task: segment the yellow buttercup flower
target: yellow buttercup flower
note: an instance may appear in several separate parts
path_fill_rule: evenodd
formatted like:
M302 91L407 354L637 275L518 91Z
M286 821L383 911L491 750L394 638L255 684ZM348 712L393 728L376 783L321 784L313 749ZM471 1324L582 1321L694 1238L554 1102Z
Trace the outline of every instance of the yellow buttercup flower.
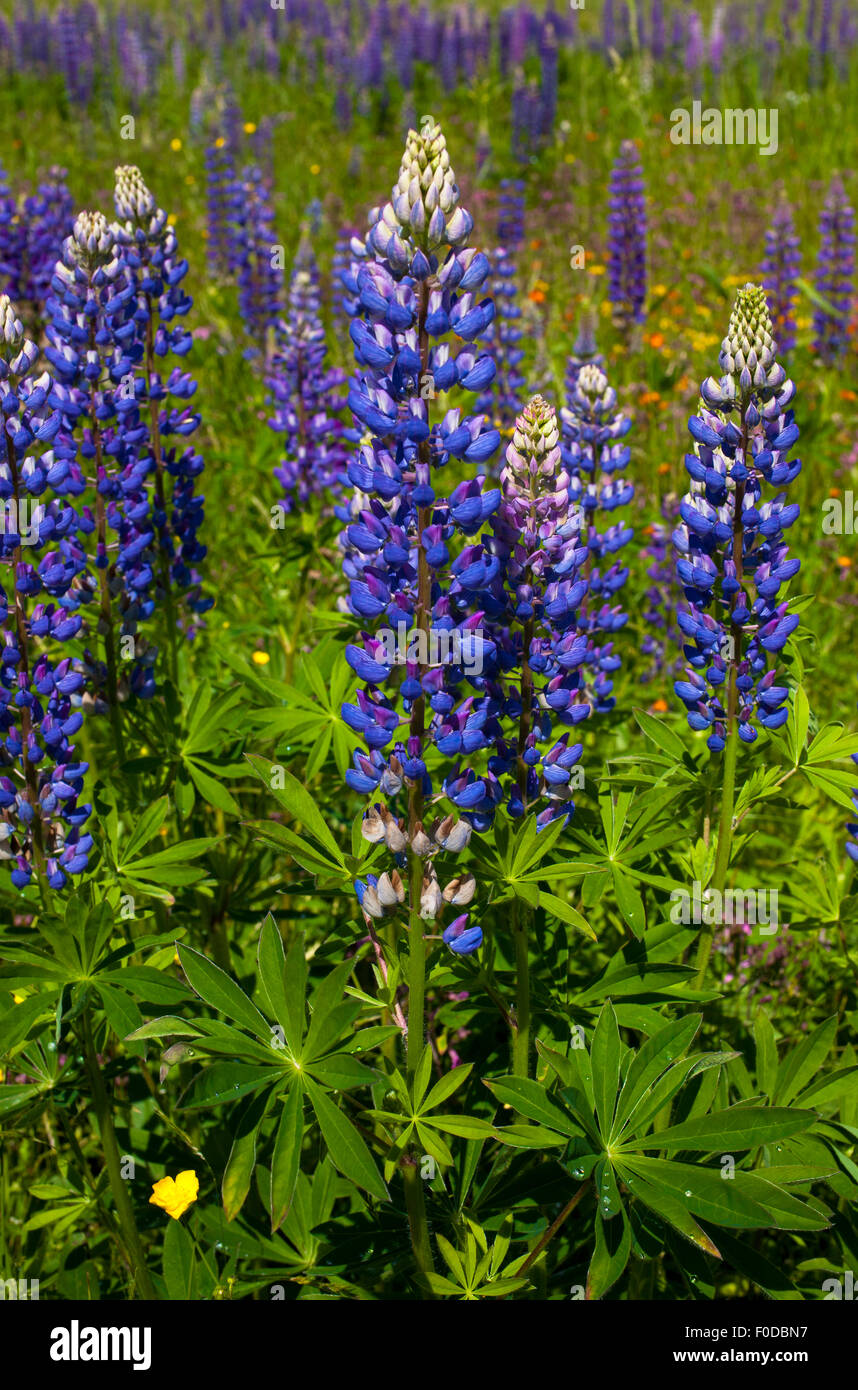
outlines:
M178 1220L197 1198L199 1187L199 1181L195 1170L187 1170L178 1174L175 1180L171 1177L167 1176L153 1184L153 1193L148 1202L164 1209L171 1217Z
M177 152L182 149L182 143L181 139L177 138L173 138L170 143L170 147L172 151Z
M270 657L267 652L257 650L252 653L252 661L258 665L265 665L269 663Z
M310 166L310 173L315 176L319 174L321 166L315 163Z
M251 122L244 122L244 133L251 134L255 133L257 128L255 123Z

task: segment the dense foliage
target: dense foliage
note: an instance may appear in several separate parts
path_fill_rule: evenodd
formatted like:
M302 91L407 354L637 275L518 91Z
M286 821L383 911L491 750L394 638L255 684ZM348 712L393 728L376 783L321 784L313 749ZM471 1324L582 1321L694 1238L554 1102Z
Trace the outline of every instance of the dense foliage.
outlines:
M598 12L470 5L228 0L209 11L185 0L171 6L79 5L0 16L0 1164L0 1282L38 1280L41 1299L822 1299L858 1265L858 934L855 679L856 286L854 225L858 14L854 5L604 4ZM676 141L676 110L769 114L767 142Z

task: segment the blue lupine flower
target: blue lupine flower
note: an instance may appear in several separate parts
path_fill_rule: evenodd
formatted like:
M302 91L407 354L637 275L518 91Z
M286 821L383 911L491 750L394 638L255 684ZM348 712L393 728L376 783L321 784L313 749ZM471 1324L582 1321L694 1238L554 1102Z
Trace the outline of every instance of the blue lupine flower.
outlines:
M774 334L780 350L784 352L793 351L796 341L795 304L798 294L797 279L801 269L800 241L795 232L792 208L783 200L773 214L772 225L765 234L765 257L761 271L761 283L766 292L771 314Z
M687 708L690 727L709 731L708 747L721 752L734 722L743 741L753 743L758 733L755 722L770 730L780 727L788 717L786 685L776 685L776 671L768 667L767 654L781 650L799 621L778 598L780 586L797 574L801 561L790 558L784 532L798 517L799 505L787 503L785 489L799 473L801 464L788 456L799 432L790 406L796 390L778 362L764 290L750 284L739 290L720 356L722 379L709 378L702 384L700 413L688 420L695 451L684 458L692 483L680 506L681 523L674 532L678 574L688 605L678 613L678 624L686 637L687 679L676 681L674 689ZM764 485L773 494L763 501Z
M77 661L60 655L53 647L78 637L82 623L77 583L88 563L81 539L89 527L70 502L85 490L85 481L75 457L74 442L62 428L61 399L49 374L35 372L39 349L27 337L8 295L0 295L0 416L4 446L0 461L0 495L4 523L0 536L0 573L8 571L9 583L0 584L0 739L0 857L10 862L13 885L26 888L34 871L50 888L63 888L68 876L85 871L93 839L82 831L92 807L79 802L88 765L75 759L72 741L82 724L78 698L84 690L84 676Z
M216 274L225 274L230 268L230 227L235 195L235 170L232 152L224 136L218 136L205 150L207 216L207 247L210 269Z
M265 354L269 331L275 329L283 311L284 274L278 259L271 192L258 165L246 168L238 182L236 204L241 211L236 221L236 243L233 250L239 295L239 308L244 328L252 344L248 355Z
M457 552L457 537L475 535L500 502L498 489L483 490L481 475L463 481L446 497L439 495L439 471L451 456L479 467L496 451L500 436L483 415L465 416L461 406L430 413L430 403L454 387L481 391L493 375L493 363L476 343L494 317L491 300L479 297L488 275L487 257L466 246L473 220L462 207L442 132L427 119L420 132L409 131L399 177L388 204L371 212L367 241L351 245L355 261L350 271L357 311L350 328L358 368L348 400L364 438L347 468L355 494L353 505L341 507L345 574L350 582L349 607L367 626L345 655L366 689L342 714L367 745L345 778L358 793L408 794L408 815L384 831L385 806L367 816L363 832L372 838L379 824L387 841L423 858L420 916L433 920L445 899L429 856L455 845L450 817L424 831L422 809L435 790L426 763L431 744L443 753L460 725L471 756L490 746L490 737L468 722L470 704L458 700L479 622L455 578L470 548ZM498 798L492 775L469 776L470 770L446 777L444 793L473 818L492 814ZM462 341L454 352L453 334Z
M615 321L627 331L633 323L643 323L647 280L647 223L642 170L636 148L632 141L623 141L610 178L608 233L608 297L614 308Z
M468 927L468 914L463 914L456 918L443 932L443 940L453 953L461 956L473 954L481 945L483 940L483 933L481 927L477 926Z
M346 430L336 414L343 406L337 391L346 378L339 369L325 369L326 344L320 309L320 276L306 228L301 237L291 276L286 314L277 326L276 346L268 381L276 411L268 424L284 437L284 457L275 474L286 492L280 505L286 512L326 489L337 496L346 484L347 439L357 440L355 432Z
M501 429L511 430L522 405L524 379L520 367L524 354L520 344L522 336L517 264L517 253L524 239L524 184L522 180L501 180L500 204L497 229L498 245L491 257L496 316L486 332L485 341L491 351L495 367L493 388L480 396L477 407L481 410L492 413Z
M74 204L65 181L66 171L55 166L49 172L48 178L39 184L37 192L24 199L24 214L26 245L26 281L21 286L21 297L26 299L42 312L49 294L55 265L61 255L66 238L72 233L74 220Z
M25 255L25 227L18 216L16 200L11 190L5 170L0 163L0 292L16 298L20 295Z
M679 498L671 494L660 503L663 522L656 522L645 528L646 545L639 555L648 563L646 574L649 584L645 594L646 605L643 615L646 626L641 652L651 659L651 664L640 677L641 683L648 683L658 678L666 668L674 676L683 668L682 635L677 625L677 609L682 594L676 579L672 548L672 530L679 514Z
M98 630L104 644L105 666L91 665L93 694L103 693L114 711L119 699L119 665L114 632L117 603L123 637L133 638L134 660L127 679L133 689L146 696L153 692L154 649L137 637L139 622L151 616L152 544L154 538L147 487L149 435L140 415L134 372L143 352L137 337L135 286L116 241L116 234L101 213L81 213L57 263L46 308L50 318L46 356L63 388L62 411L67 428L79 431L80 455L95 477L95 572L79 585L87 600L99 603Z
M818 306L814 311L814 348L826 362L835 362L847 346L854 293L855 249L854 211L846 196L842 181L836 175L832 180L819 220L820 236L820 250L814 280L815 288L830 304L834 311L833 315Z
M156 359L186 356L192 345L192 336L182 321L194 303L183 287L189 264L180 255L175 232L134 165L116 169L115 206L120 221L118 231L124 259L134 276L137 301L136 320L143 343L143 387L137 386L138 400L148 402L148 440L154 484L153 522L158 544L160 593L172 625L174 594L196 616L208 610L213 600L201 594L201 578L196 568L208 552L197 536L204 519L204 497L196 491L196 482L204 470L204 462L193 446L168 443L172 435L184 442L199 428L200 416L187 404L198 389L194 379L177 365L172 368L165 382L156 368ZM187 624L187 636L194 636L193 624ZM169 496L166 479L173 480Z
M482 801L498 802L504 796L511 816L519 817L535 809L543 797L547 802L536 816L539 828L561 815L569 818L574 810L569 788L583 745L569 743L568 732L556 739L557 725L573 727L590 713L582 675L588 640L579 633L579 615L588 587L581 573L589 554L580 533L583 517L580 508L570 503L569 478L562 466L558 425L554 410L538 396L520 414L501 474L501 503L492 520L492 536L464 551L453 568L462 591L473 591L486 612L485 628L492 642L486 651L483 699L473 705L468 701L445 726L459 738L449 752L469 753L468 731L473 730L473 744L490 737L495 752L488 762L488 780L470 771L447 780L445 791L460 807L475 807L483 816L474 822L478 830L487 814Z

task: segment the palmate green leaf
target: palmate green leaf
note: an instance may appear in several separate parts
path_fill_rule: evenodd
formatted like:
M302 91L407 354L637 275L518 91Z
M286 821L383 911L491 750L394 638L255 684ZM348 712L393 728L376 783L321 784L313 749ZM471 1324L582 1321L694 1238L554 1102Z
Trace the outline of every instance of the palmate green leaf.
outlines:
M189 775L203 799L227 814L238 817L241 813L241 808L221 780L212 776L196 761L186 757L185 766Z
M483 1082L501 1104L507 1104L527 1118L569 1137L580 1137L582 1133L580 1125L570 1116L549 1101L542 1086L533 1080L511 1076L505 1076Z
M681 762L685 754L685 745L675 731L662 721L641 709L635 708L633 712L636 721L644 734L675 762Z
M802 1106L812 1105L816 1107L824 1105L844 1095L854 1096L858 1095L858 1064L839 1069L819 1078L799 1094L796 1098L797 1103Z
M836 1015L824 1022L786 1054L780 1065L773 1099L776 1104L785 1105L795 1098L817 1072L830 1054L836 1037L839 1019Z
M356 965L356 958L351 958L342 962L327 974L315 990L310 1001L311 1017L310 1025L303 1047L303 1057L308 1060L327 1051L340 1035L361 1012L361 1002L352 1000L342 1002L345 984Z
M595 1103L600 1133L606 1141L611 1132L619 1082L622 1046L615 1013L609 1000L602 1008L594 1031L590 1052Z
M453 1095L467 1080L473 1068L472 1062L456 1067L444 1074L422 1101L420 1111L424 1115L436 1108Z
M164 823L169 812L169 798L164 796L151 803L144 811L134 827L130 837L123 847L124 860L133 860L138 851L156 837Z
M822 791L836 803L848 811L855 813L852 801L852 790L855 784L855 774L827 767L813 767L803 764L801 770L811 785Z
M272 1235L276 1232L285 1220L292 1202L299 1174L304 1127L303 1122L303 1086L297 1081L289 1090L279 1121L270 1171L271 1178L269 1208Z
M309 792L288 770L260 756L249 754L247 758L257 775L280 804L305 826L308 831L339 866L342 871L346 869L345 860L339 847ZM271 772L277 766L277 779L284 782L283 788L272 787Z
M814 1124L817 1118L814 1112L783 1108L749 1107L734 1107L689 1120L644 1138L634 1138L627 1141L629 1146L639 1150L656 1149L667 1151L683 1150L710 1153L718 1151L730 1152L754 1149L806 1130Z
M52 988L11 1006L8 1012L0 1019L0 1056L10 1053L26 1038L31 1029L42 1023L47 1024L53 1019L56 1007L56 994Z
M759 1252L724 1230L718 1231L718 1243L722 1257L736 1270L747 1277L760 1289L775 1301L804 1301L803 1296L784 1272Z
M427 1126L470 1140L484 1139L491 1137L498 1137L499 1131L486 1121L474 1116L440 1116L421 1114L420 1127Z
M852 733L841 724L833 723L822 727L812 741L807 751L807 763L812 764L848 758L858 752L858 734Z
M137 1028L125 1038L125 1041L133 1042L151 1039L162 1039L169 1036L183 1037L181 1036L194 1037L200 1036L201 1030L193 1023L178 1016L166 1015L148 1022Z
M698 1014L679 1019L667 1024L645 1042L636 1053L629 1067L617 1106L611 1137L615 1138L634 1117L635 1109L648 1093L653 1083L672 1062L682 1056L698 1031L702 1015Z
M269 1040L271 1035L270 1026L245 994L231 977L200 953L187 946L177 943L177 951L184 971L190 985L203 1001L229 1018L247 1028L260 1039Z
M600 1002L609 997L613 1000L623 997L662 994L672 986L690 980L695 974L693 967L669 963L643 963L629 964L607 973L592 985L575 996L573 1001L578 1007Z
M791 1230L821 1230L828 1225L826 1218L802 1201L756 1175L737 1169L731 1179L723 1179L721 1170L659 1159L625 1155L616 1165L617 1171L635 1195L637 1177L677 1200L691 1213L718 1226L751 1229L774 1227Z
M0 1118L12 1115L15 1111L24 1107L32 1100L39 1095L42 1089L39 1085L28 1083L7 1083L0 1086Z
M662 1187L656 1186L646 1181L638 1174L634 1177L633 1192L636 1198L687 1240L708 1254L720 1259L720 1250L691 1214L684 1196L680 1199Z
M361 1063L349 1053L340 1052L303 1063L304 1069L329 1088L341 1091L352 1089L364 1085L372 1085L378 1078L378 1073Z
M288 1011L285 978L286 957L281 937L273 916L269 913L261 927L257 951L257 976L264 1004L269 1014L283 1029L285 1036Z
M529 1148L564 1147L568 1142L568 1137L547 1129L535 1123L526 1125L508 1124L494 1129L493 1137L508 1146L516 1148Z
M756 1049L756 1073L758 1087L763 1094L773 1097L775 1092L778 1068L777 1044L774 1029L768 1017L762 1009L758 1009L755 1019L754 1029Z
M181 1099L179 1109L198 1109L235 1101L271 1082L271 1069L256 1065L237 1062L216 1062L199 1073L193 1080Z
M631 1227L625 1211L620 1209L620 1221L605 1221L597 1208L595 1220L595 1244L586 1279L586 1300L600 1300L623 1274L631 1254Z
M270 1098L270 1093L260 1096L253 1096L244 1101L239 1110L230 1153L223 1176L221 1192L223 1208L227 1221L232 1221L241 1209L248 1194L255 1164L258 1135Z
M343 881L350 880L350 874L337 860L326 856L313 845L299 836L287 826L272 820L246 822L248 826L259 839L288 854L302 867L315 876L330 877Z
M538 893L538 905L568 924L574 926L592 940L597 941L596 933L581 913L564 900L555 895L540 889Z
M341 1173L378 1200L389 1201L389 1195L365 1142L348 1119L316 1084L306 1077L305 1084L307 1093L314 1110L332 1162Z

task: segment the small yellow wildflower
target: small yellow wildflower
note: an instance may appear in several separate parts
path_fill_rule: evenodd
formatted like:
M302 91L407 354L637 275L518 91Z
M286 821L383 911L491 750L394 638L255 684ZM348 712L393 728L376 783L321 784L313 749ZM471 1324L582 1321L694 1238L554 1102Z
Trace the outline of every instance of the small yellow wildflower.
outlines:
M850 557L843 555L837 557L837 564L840 568L845 569L851 567L852 561Z
M320 165L317 163L315 163L310 166L310 173L315 176L320 173Z
M175 1180L168 1176L153 1184L153 1193L148 1202L164 1209L172 1218L178 1220L191 1204L197 1200L199 1188L199 1180L194 1170L187 1170L178 1174Z
M266 652L258 650L253 652L252 661L257 665L263 666L268 664L270 660L270 655Z
M177 137L172 139L170 143L170 147L172 151L177 152L182 149L182 140Z
M595 276L602 276L605 272L605 266L601 264L591 264L588 268L589 273Z
M245 122L243 129L246 134L252 134L256 132L257 128L256 124L253 122Z
M215 148L221 148L225 145L226 141L224 137L218 137L215 141Z

